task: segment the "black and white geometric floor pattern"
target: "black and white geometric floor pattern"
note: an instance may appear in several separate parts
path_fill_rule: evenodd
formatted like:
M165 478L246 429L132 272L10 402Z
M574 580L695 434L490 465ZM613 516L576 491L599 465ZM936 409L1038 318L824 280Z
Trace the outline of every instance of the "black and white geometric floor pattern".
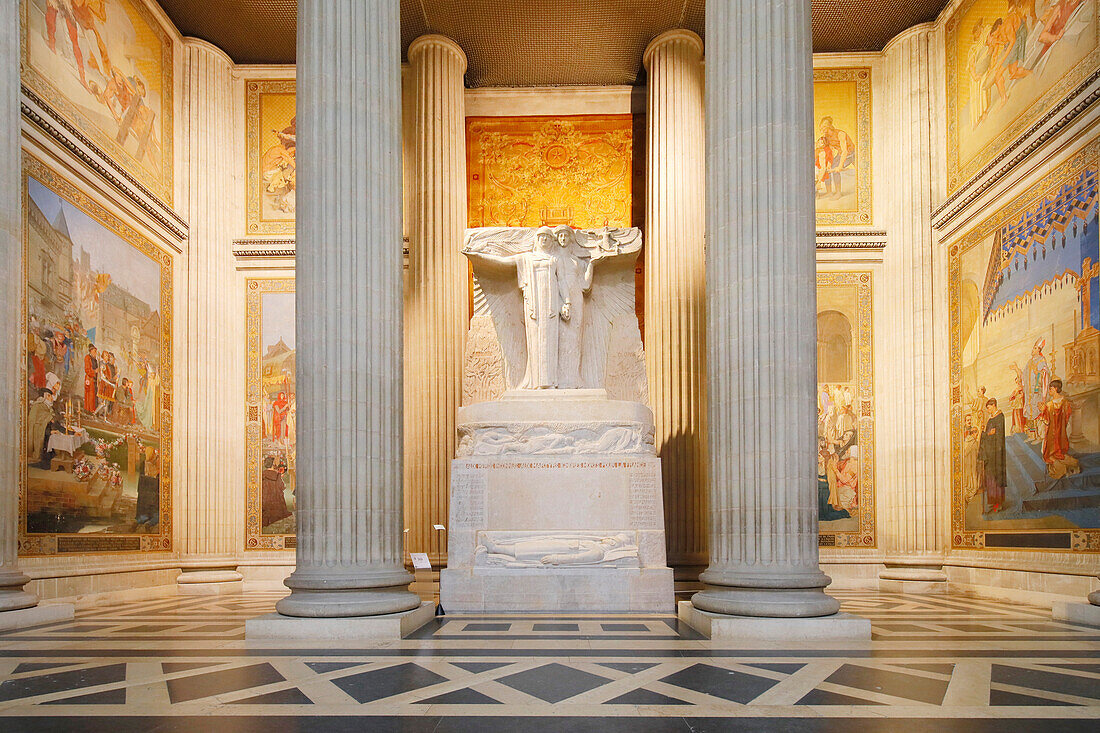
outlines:
M871 643L774 644L749 640L714 643L666 615L544 616L491 615L439 618L401 642L330 645L313 642L245 642L243 620L270 611L281 593L248 593L237 596L165 598L79 612L73 621L0 634L0 730L213 731L354 730L520 732L584 730L615 731L921 731L1100 730L1100 630L1052 621L1046 610L960 596L914 596L836 590L845 610L872 620Z

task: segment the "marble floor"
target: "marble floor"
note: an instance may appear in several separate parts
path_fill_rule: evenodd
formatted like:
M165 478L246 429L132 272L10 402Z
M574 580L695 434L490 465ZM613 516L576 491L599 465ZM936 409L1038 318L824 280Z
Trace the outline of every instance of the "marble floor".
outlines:
M72 621L0 634L0 731L318 731L549 732L591 730L607 733L767 731L1091 731L1100 729L1100 630L1051 621L1048 610L956 596L914 596L836 591L845 611L872 619L871 643L774 644L761 642L714 643L666 616L489 616L440 618L399 643L245 642L244 620L269 611L281 593L252 593L223 597L174 597L84 610Z

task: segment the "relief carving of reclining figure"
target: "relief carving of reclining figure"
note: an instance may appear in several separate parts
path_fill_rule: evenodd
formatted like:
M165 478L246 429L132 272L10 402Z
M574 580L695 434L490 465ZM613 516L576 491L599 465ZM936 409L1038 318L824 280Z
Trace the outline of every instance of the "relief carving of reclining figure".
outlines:
M475 555L485 560L474 564L496 565L507 567L539 567L569 565L605 565L613 567L638 566L638 548L631 533L624 532L611 535L589 534L535 535L517 536L513 533L487 533L483 534Z

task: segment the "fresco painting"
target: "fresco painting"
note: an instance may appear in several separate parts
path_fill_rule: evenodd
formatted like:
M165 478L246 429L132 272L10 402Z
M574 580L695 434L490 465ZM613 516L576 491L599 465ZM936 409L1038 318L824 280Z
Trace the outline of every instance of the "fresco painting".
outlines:
M86 134L98 147L168 204L172 199L172 43L167 33L140 0L23 0L23 81L51 107Z
M818 502L821 546L843 547L875 545L874 489L874 407L872 341L872 276L870 272L819 272L818 277Z
M962 3L946 24L949 189L955 190L1040 117L1048 109L1073 91L1100 63L1098 41L1097 0L972 0Z
M246 430L248 457L246 516L246 548L251 549L293 549L296 529L295 507L296 465L295 312L294 280L286 278L272 279L250 279L247 284L248 354L248 398L249 420Z
M1100 551L1100 281L1097 210L1099 142L1095 142L977 227L950 249L952 397L953 525L956 546L1004 546L995 533L1068 530L1060 544L1047 538L1045 549ZM1025 534L1012 537L1015 546L1030 546Z
M249 233L294 233L296 198L296 107L295 82L291 80L251 80L246 83L246 119L248 154L247 226Z
M26 555L71 551L169 549L170 451L171 422L167 394L170 389L170 324L171 258L93 202L35 159L28 159L25 187L26 319L25 414L21 438L25 465L20 546ZM95 539L104 535L130 537Z
M871 147L870 68L819 68L814 70L814 183L818 224L871 224Z

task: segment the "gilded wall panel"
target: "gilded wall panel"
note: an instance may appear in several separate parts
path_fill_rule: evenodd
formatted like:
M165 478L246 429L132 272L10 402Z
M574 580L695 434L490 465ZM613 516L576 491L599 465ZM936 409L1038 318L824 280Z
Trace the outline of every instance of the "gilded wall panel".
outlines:
M1095 141L954 242L948 250L949 286L952 513L953 546L960 548L1100 552L1100 281L1097 208L1099 141Z
M818 226L849 225L872 225L872 135L871 68L819 68L814 70L814 116L815 124L814 159L816 222Z
M631 115L588 115L560 117L469 117L466 121L467 153L468 226L531 226L565 224L580 228L632 226L632 187L633 119Z
M947 119L948 191L956 191L1055 104L1067 96L1100 66L1098 0L1065 0L1020 2L1016 0L964 0L945 23Z
M84 194L78 187L34 157L25 155L23 180L25 281L22 391L24 410L19 431L21 455L19 554L36 555L170 550L172 522L172 256Z
M819 545L831 547L874 547L876 543L874 480L875 474L875 406L872 339L873 277L870 271L819 272L817 276L818 330L818 467Z
M173 44L170 35L141 0L22 0L21 12L22 54L22 82L63 118L77 128L119 166L169 206L173 196Z
M247 375L246 392L247 419L246 430L246 492L245 547L249 550L294 549L296 536L296 476L295 299L293 278L258 278L246 280Z
M296 180L296 84L294 80L247 80L245 84L246 96L246 133L247 159L246 226L248 234L293 234L295 230Z

